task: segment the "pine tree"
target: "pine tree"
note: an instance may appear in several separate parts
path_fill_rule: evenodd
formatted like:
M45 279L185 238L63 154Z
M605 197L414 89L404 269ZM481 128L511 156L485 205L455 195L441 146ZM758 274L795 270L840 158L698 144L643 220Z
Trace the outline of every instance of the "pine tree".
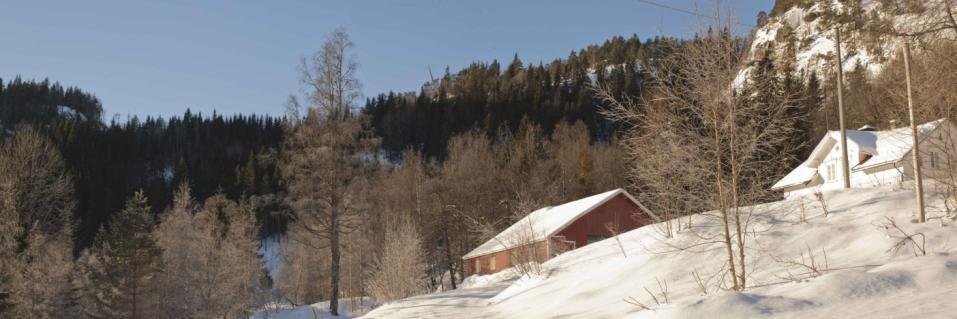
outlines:
M157 275L161 270L161 250L151 234L155 226L147 199L142 191L138 191L127 201L126 208L116 215L107 227L98 232L94 246L83 260L81 267L88 284L88 297L90 302L87 315L97 318L150 318L157 315L155 306L156 298L154 294Z

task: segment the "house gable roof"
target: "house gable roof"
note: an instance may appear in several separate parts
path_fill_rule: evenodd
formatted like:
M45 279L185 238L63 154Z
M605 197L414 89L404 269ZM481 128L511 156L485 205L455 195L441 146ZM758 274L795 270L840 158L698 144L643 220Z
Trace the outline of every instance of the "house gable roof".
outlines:
M466 259L502 251L515 247L544 240L561 231L576 220L615 197L621 195L630 200L656 220L658 218L626 191L621 188L580 199L557 206L541 208L531 213L462 257Z

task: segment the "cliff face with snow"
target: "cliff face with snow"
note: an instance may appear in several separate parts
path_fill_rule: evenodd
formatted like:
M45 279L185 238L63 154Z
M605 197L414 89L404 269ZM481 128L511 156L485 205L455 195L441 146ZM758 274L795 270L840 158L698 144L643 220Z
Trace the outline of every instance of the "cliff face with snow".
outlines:
M799 75L815 74L825 82L834 77L836 66L836 28L841 27L843 65L845 72L851 72L862 66L870 76L880 73L885 64L901 54L901 47L906 39L914 39L916 51L924 44L955 35L952 29L945 28L952 21L946 9L946 2L939 0L922 1L916 6L906 7L902 4L889 4L885 1L863 0L858 2L833 0L817 1L804 0L778 8L765 24L755 31L750 54L750 60L757 60L768 50L773 50L775 59L779 61L793 61L793 67ZM943 31L928 33L944 26ZM921 36L906 36L902 34L918 34Z

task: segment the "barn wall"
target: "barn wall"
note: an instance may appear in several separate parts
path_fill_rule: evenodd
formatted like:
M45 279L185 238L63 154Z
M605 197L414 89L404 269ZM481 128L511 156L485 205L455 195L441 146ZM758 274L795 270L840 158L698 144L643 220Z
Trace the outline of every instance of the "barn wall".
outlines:
M528 245L485 255L479 256L474 258L466 259L466 270L469 275L477 274L484 275L495 273L508 268L512 267L512 258L513 256L523 260L528 260L527 254L537 254L536 258L542 261L546 260L546 249L545 242L541 241ZM476 274L476 259L481 265L481 271ZM491 269L491 260L495 258L495 268Z
M588 243L588 236L612 237L612 233L604 226L608 223L616 224L618 229L618 233L626 232L648 224L653 223L651 217L623 194L619 194L574 222L563 230L558 233L557 236L563 236L568 239L575 242L576 248L584 246Z

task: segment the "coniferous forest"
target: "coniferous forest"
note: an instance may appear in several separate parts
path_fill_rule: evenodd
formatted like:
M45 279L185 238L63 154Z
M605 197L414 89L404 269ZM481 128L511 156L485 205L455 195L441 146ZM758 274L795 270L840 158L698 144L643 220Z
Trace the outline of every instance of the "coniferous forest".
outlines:
M122 209L127 199L136 191L142 189L156 215L172 203L174 185L188 178L195 197L205 198L221 192L232 199L247 195L273 194L278 186L275 161L277 149L282 140L281 119L268 116L250 115L193 114L187 110L181 117L141 119L137 118L104 120L101 103L94 95L76 87L64 88L56 82L15 79L0 83L0 122L11 136L16 127L28 126L38 129L56 144L73 178L77 202L74 219L77 223L75 234L77 250L91 244L96 231L110 220L111 216ZM273 225L263 216L264 225ZM281 223L274 228L269 231L281 230Z

